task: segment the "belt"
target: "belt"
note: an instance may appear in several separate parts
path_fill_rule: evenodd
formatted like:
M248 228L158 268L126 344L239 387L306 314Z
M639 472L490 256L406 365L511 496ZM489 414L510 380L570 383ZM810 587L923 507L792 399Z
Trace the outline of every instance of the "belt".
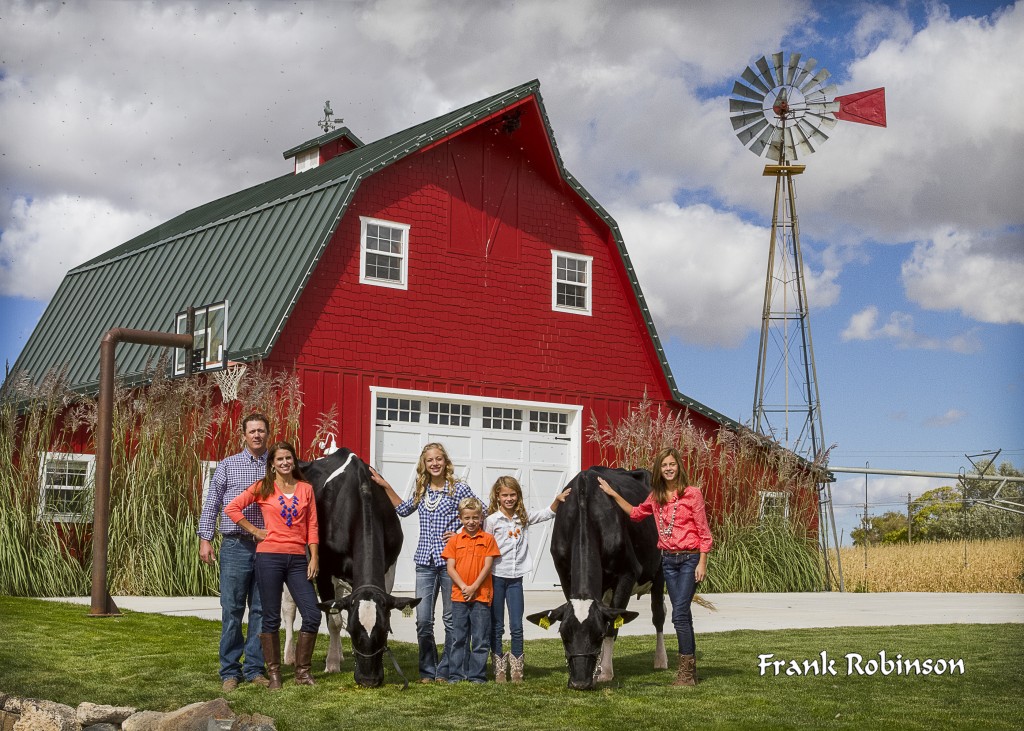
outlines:
M679 550L677 551L665 550L662 551L663 555L673 556L682 555L693 555L700 554L700 550Z
M248 533L232 533L230 534L223 534L223 539L232 539L243 540L251 542L256 542L255 536Z

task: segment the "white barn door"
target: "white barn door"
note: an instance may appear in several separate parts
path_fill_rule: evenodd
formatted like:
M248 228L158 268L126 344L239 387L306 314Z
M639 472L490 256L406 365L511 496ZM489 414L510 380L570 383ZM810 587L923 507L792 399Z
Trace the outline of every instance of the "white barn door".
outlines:
M436 393L374 388L371 392L373 406L370 462L384 475L403 499L412 494L417 461L425 443L442 442L455 465L456 472L487 505L491 487L499 476L513 474L521 484L528 511L550 505L554 497L580 469L581 439L581 407L544 403L489 399ZM523 582L526 589L550 589L559 585L549 552L552 521L530 527L530 543L535 569ZM415 513L402 521L404 544L397 568L395 588L404 591L414 590L414 554L419 535L419 520Z

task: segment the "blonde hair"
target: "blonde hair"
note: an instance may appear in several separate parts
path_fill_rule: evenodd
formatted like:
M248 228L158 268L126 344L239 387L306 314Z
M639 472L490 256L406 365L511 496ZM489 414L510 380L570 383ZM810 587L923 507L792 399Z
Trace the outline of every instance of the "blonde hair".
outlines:
M432 442L424 446L418 461L416 470L417 472L415 493L413 504L417 505L423 498L428 490L431 477L426 467L426 455L428 451L435 450L440 451L445 461L445 470L444 474L445 484L449 496L454 496L456 480L454 474L454 466L447 452L441 443Z
M501 489L511 489L516 493L517 501L514 511L514 515L522 525L528 524L528 515L524 504L522 490L518 481L512 475L505 475L499 477L492 487L490 495L490 504L488 510L489 514L494 514L500 511L499 494Z
M483 503L477 498L472 495L461 500L458 505L458 512L461 517L462 512L467 510L474 511L483 512Z
M670 447L659 451L654 460L652 470L652 493L656 501L663 506L667 503L669 487L666 483L661 473L661 467L664 460L670 456L675 459L678 469L674 487L684 491L689 484L689 477L684 465L680 454L677 449Z

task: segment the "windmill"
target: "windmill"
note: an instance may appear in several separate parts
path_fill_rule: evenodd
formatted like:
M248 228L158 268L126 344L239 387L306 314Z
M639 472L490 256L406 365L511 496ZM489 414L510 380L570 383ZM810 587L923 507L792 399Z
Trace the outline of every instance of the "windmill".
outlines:
M823 458L824 442L820 402L799 233L794 178L807 168L795 161L811 154L826 141L839 120L886 127L884 88L835 97L836 85L824 85L831 75L812 58L803 60L800 55L781 52L757 60L735 81L729 102L731 122L738 138L752 153L770 159L762 174L776 179L753 408L753 430L779 442L810 462ZM827 527L838 550L829 483L819 484L819 534L824 552L828 547Z

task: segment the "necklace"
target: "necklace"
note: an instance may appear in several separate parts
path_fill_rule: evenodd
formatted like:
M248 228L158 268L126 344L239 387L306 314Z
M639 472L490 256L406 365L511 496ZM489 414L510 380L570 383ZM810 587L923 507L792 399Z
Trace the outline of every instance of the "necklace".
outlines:
M279 495L279 502L282 506L281 515L285 520L287 526L291 528L292 524L293 518L297 518L299 513L298 508L298 500L297 495L292 495L290 506L286 501L283 495Z
M659 506L659 510L656 513L656 522L659 533L667 539L670 537L674 526L676 514L680 501L677 494L676 499L672 506L672 512L666 521L665 516L666 506ZM660 521L657 520L660 516Z
M423 498L424 505L429 511L433 512L438 508L442 501L446 491L444 490L433 490L428 488Z

